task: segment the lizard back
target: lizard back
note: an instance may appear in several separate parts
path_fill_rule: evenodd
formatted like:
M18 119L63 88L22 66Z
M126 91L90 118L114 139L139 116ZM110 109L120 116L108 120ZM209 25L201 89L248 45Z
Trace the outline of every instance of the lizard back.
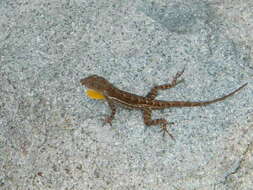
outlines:
M189 107L202 106L221 101L231 96L243 88L243 87L247 85L247 83L237 89L226 95L219 98L208 101L192 101L194 102L186 101L171 101L155 100L145 97L130 93L119 89L113 86L112 87L109 91L107 95L109 99L116 102L132 108L147 109L163 109L171 107Z

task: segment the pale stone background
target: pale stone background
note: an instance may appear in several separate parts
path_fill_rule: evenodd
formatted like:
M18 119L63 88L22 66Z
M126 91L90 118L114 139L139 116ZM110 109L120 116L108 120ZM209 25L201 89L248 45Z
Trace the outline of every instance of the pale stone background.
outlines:
M252 58L253 52L253 0L211 0L207 1L195 0L157 0L153 1L83 0L0 0L0 7L0 189L7 190L13 189L24 190L30 189L83 190L96 189L195 190L215 190L230 189L251 190L253 186L253 66ZM102 126L101 120L110 110L104 102L89 99L84 93L84 88L79 84L80 79L94 73L104 76L118 87L144 96L154 84L163 84L185 66L186 70L184 74L185 82L173 89L161 92L158 98L165 100L209 100L224 95L248 81L247 87L225 101L204 107L186 108L175 108L153 113L154 118L163 117L174 123L170 128L177 141L162 137L159 127L145 127L140 111L119 109L112 126Z

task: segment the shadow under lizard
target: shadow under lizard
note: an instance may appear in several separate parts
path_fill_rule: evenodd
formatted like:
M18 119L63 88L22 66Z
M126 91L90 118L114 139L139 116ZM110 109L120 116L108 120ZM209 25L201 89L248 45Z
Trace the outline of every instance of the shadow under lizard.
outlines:
M116 105L118 104L123 105L129 108L138 109L142 110L143 114L144 123L148 126L155 125L160 125L164 135L166 132L174 141L174 137L169 132L167 128L168 124L169 124L167 120L163 118L157 119L151 119L152 110L158 110L173 107L189 107L202 106L214 103L220 101L222 101L227 98L233 95L247 85L246 83L237 89L226 95L216 99L207 101L192 102L184 101L169 101L155 100L159 90L163 90L171 88L184 81L183 79L178 81L178 78L184 73L184 68L182 71L177 73L173 78L172 82L165 84L153 87L145 97L134 94L121 90L116 87L103 77L96 75L92 75L86 78L80 80L81 84L88 88L93 90L97 92L103 96L107 102L111 110L110 116L106 117L105 122L110 124L114 118L116 113Z

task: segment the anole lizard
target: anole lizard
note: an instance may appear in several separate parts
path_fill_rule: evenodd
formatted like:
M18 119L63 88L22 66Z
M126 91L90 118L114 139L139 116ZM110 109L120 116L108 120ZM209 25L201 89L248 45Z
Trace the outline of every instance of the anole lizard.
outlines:
M173 78L172 82L165 84L153 87L150 91L145 97L134 94L121 90L116 87L103 77L96 75L92 75L86 78L80 80L81 84L90 89L87 93L91 98L98 99L105 99L107 102L111 110L111 114L105 119L105 123L109 123L110 125L115 116L116 110L116 104L124 105L129 108L134 108L142 110L143 114L144 123L148 126L155 125L161 125L161 131L163 131L163 136L166 132L173 140L174 138L169 132L167 128L169 122L163 118L151 120L151 114L152 110L156 110L163 109L171 107L187 107L202 106L214 103L225 99L233 95L247 85L246 83L237 89L226 95L222 97L213 100L207 101L194 102L180 101L169 101L155 100L159 90L163 90L171 88L175 86L183 81L183 79L178 81L178 78L183 74L184 70L180 71Z

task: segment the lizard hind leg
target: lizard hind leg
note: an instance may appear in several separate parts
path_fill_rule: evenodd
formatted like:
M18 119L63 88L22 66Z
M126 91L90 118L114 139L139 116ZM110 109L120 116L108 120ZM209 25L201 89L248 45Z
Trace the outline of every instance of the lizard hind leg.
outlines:
M175 76L174 76L172 81L171 83L167 83L162 85L154 86L146 96L146 98L151 98L149 99L154 100L157 95L158 95L158 91L161 90L163 90L175 87L178 84L184 81L184 79L182 79L178 81L178 78L181 77L184 72L185 68L183 68L183 70L179 72L177 72Z
M163 119L164 118L156 119L152 120L151 117L151 111L150 109L146 109L144 110L143 111L143 116L144 122L147 126L156 125L161 125L161 132L163 132L163 135L164 137L166 132L175 142L175 139L172 134L168 131L168 124L169 124L167 120Z

